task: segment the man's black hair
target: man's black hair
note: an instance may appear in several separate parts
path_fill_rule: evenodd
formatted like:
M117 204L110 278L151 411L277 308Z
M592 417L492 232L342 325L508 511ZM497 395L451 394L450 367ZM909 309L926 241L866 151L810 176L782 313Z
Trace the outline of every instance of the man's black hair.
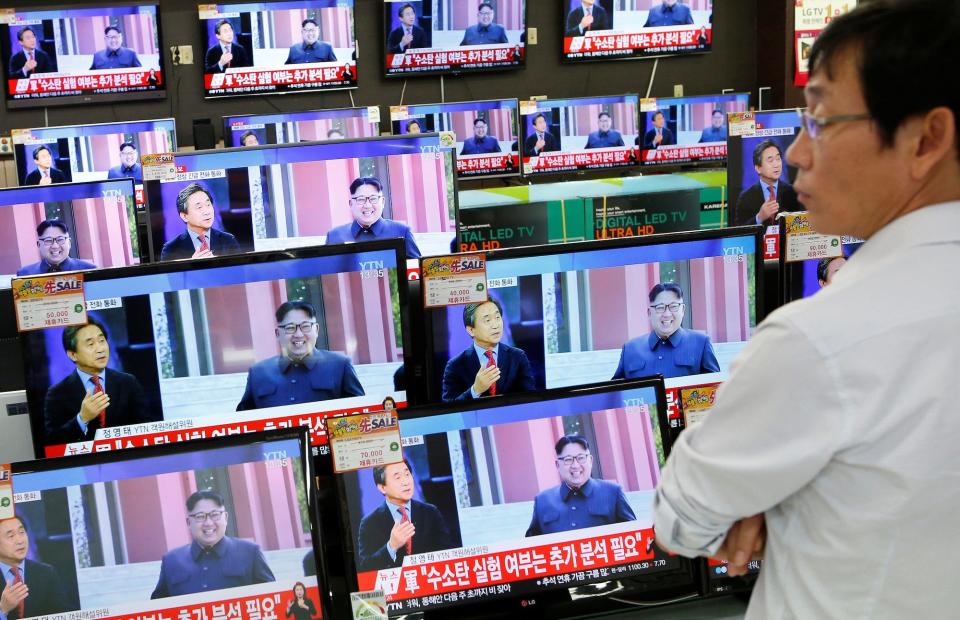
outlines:
M711 114L711 116L718 114L720 114L723 116L725 116L724 111L720 109L714 109Z
M375 466L372 471L374 481L376 485L386 485L386 467L390 465L384 465L382 466ZM404 457L403 462L411 473L413 473L413 469L410 465L409 461Z
M409 8L413 10L415 15L416 15L416 11L415 7L411 4L409 3L405 3L399 8L398 13L398 17L402 17L403 14L406 9Z
M82 325L74 325L66 327L62 335L62 342L64 350L75 353L77 348L77 340L79 331L90 325L96 326L106 338L107 332L103 325L96 320L88 316L87 323Z
M532 121L532 124L535 125L538 118L543 118L545 122L549 125L549 121L548 121L543 113L537 113L539 114L535 115Z
M122 31L116 26L112 25L106 27L104 31L104 35L107 36L109 35L110 31L116 31L117 33L122 35Z
M407 124L407 128L408 132L409 130L410 125L415 124L420 128L422 129L422 127L420 123L417 119L411 119Z
M488 1L482 1L478 6L478 12L484 8L488 8L494 11L496 10L492 3Z
M351 183L349 190L351 195L355 194L360 187L364 185L369 185L375 187L378 192L382 192L383 187L381 181L375 177L359 177Z
M858 5L853 11L832 20L815 41L809 59L810 77L823 70L831 80L838 60L849 54L854 57L866 107L877 127L884 145L892 146L897 129L908 119L922 115L937 107L947 107L953 112L955 131L960 131L960 82L944 73L945 68L960 66L960 47L957 42L960 31L960 3L937 0L875 0ZM892 97L891 92L903 95Z
M281 322L288 313L294 310L302 310L311 318L316 318L316 311L313 305L301 299L289 300L280 305L276 311L275 315L277 324L280 324Z
M612 116L609 112L605 111L601 111L598 115L598 120L604 116L606 116L612 120Z
M220 33L220 28L224 25L230 25L232 30L233 30L233 26L230 21L226 19L223 19L216 23L215 28L215 34L219 35Z
M468 304L464 307L463 314L463 322L465 327L475 327L476 313L479 307L487 303L493 303L497 308L501 315L503 314L502 307L499 301L491 297L490 297L487 302L475 303Z
M589 444L586 438L581 435L573 434L569 434L561 437L555 445L555 452L558 457L567 445L574 444L580 445L584 450L589 451Z
M210 500L217 504L220 508L224 508L224 501L221 495L211 489L203 489L195 492L188 497L186 501L186 507L188 513L192 512L198 502L202 500Z
M759 167L762 162L763 152L772 147L776 148L782 159L783 153L782 149L778 143L771 139L767 139L760 142L754 149L752 157L753 161L755 167Z
M240 137L240 142L241 146L244 146L244 142L246 138L252 136L257 137L257 135L254 131L250 130L246 130ZM259 143L259 138L258 141Z
M49 219L41 222L37 227L37 237L39 238L49 227L56 227L62 230L64 234L68 234L68 229L65 223L59 219Z
M200 192L205 193L212 203L213 199L211 192L202 185L195 182L186 186L178 193L177 200L177 212L186 214L188 210L187 202L192 195Z
M34 34L35 38L36 36L36 32L29 26L25 26L18 31L17 36L18 41L22 41L22 38L24 34L28 31Z
M650 302L653 303L658 295L663 292L672 292L677 295L678 299L682 301L683 299L683 290L676 282L661 282L657 284L650 290L649 297Z
M119 151L122 152L124 148L129 147L130 147L136 151L137 149L136 145L134 143L130 142L122 142L119 148Z
M311 18L307 18L302 21L301 28L305 28L308 23L311 23L318 28L319 28L319 24L318 23L315 19Z
M817 266L817 275L818 281L826 282L828 278L828 272L830 263L837 259L844 259L844 256L837 256L835 257L830 257L819 259Z
M52 155L52 153L49 148L45 145L40 145L33 150L32 154L35 161L37 160L40 152L45 150Z
M480 122L485 123L483 124L488 124L485 118L481 116L478 117L477 116L473 122L474 127L475 126Z
M659 110L658 110L653 113L653 114L650 121L655 120L655 119L658 115L664 118L665 120L665 116L663 112Z

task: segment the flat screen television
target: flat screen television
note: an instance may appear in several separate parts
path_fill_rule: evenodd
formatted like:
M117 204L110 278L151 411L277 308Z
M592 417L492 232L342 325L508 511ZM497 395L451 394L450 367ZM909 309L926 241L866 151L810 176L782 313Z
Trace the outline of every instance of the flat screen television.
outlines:
M443 1L429 0L383 0L383 20L384 69L387 77L445 74L456 74L466 72L511 70L524 67L526 58L526 0L493 0L485 2L470 0Z
M713 45L712 30L713 0L560 0L563 35L562 59L566 61L586 61L639 58L709 52Z
M412 409L400 417L403 462L337 473L348 586L360 591L383 590L390 615L443 609L442 617L521 617L525 608L537 604L538 617L564 617L591 610L593 604L612 604L602 593L625 599L663 596L667 587L691 587L688 561L659 551L653 543L652 500L670 444L665 425L662 379L648 379L575 390L551 390L543 393ZM396 528L392 512L407 511L413 529Z
M159 3L128 1L118 4L90 4L75 7L56 5L17 8L0 21L0 57L3 61L5 98L8 109L87 103L113 103L133 100L162 98L166 96L166 79L160 29Z
M353 0L290 0L275 2L198 5L203 45L198 54L197 63L202 62L204 95L209 98L236 95L250 95L323 91L357 87L357 52Z
M322 417L380 407L386 395L404 405L403 368L411 353L404 262L400 240L383 240L362 244L307 248L196 261L180 261L90 272L85 275L84 290L89 324L22 332L21 339L34 444L38 457L132 448L213 436L303 425L311 427L313 444L325 447ZM109 402L94 399L96 374Z
M200 247L189 231L208 230L210 251L215 255L241 252L349 242L363 242L369 239L404 237L408 257L449 252L455 235L456 199L453 149L441 145L438 134L202 151L177 154L177 177L164 181L148 181L145 186L150 231L151 257L156 260L193 257Z
M490 394L477 379L481 369L477 349L499 348L495 355L500 374L496 384L498 395L661 374L668 378L725 372L762 318L760 228L747 227L717 231L699 231L488 251L485 255L488 303L426 308L427 384L431 400L458 401ZM426 270L433 257L420 260Z
M517 132L518 104L516 99L399 106L391 106L390 110L393 135L421 132L454 132L456 141L457 163L457 174L460 179L486 178L503 176L518 175L520 170Z
M638 121L638 94L568 99L520 101L520 148L523 174L532 176L584 170L605 170L637 166L640 140Z
M30 187L0 189L0 289L9 289L14 276L42 275L55 271L77 270L134 265L140 262L140 250L136 224L133 180L125 178L109 180Z
M706 162L722 165L726 162L727 148L727 113L748 111L749 93L728 94L672 98L647 99L641 106L640 117L641 148L640 159L643 166L684 164Z
M355 107L298 112L223 116L225 147L254 146L264 144L283 144L305 142L376 137L380 135L379 122L370 120L370 107ZM378 108L376 114L379 119Z
M730 208L728 222L730 226L761 224L766 225L775 224L775 216L762 217L761 208L770 200L769 193L771 185L775 186L777 212L791 212L803 210L792 185L797 173L797 169L787 164L786 151L793 142L800 130L800 122L796 109L748 113L744 120L735 114L728 117L728 193Z
M14 551L16 559L24 558L24 575L30 591L24 602L24 616L39 616L96 614L99 618L176 617L281 617L299 597L316 618L324 611L315 551L320 534L314 512L317 501L305 429L293 429L161 446L133 452L110 452L13 464L11 478L16 518L0 521L0 533L20 543Z
M177 150L175 118L140 121L15 129L12 133L15 160L19 185L38 185L46 175L53 181L92 181L128 177L134 179L138 189L138 204L142 203L142 191L143 175L141 161L143 155L172 152Z

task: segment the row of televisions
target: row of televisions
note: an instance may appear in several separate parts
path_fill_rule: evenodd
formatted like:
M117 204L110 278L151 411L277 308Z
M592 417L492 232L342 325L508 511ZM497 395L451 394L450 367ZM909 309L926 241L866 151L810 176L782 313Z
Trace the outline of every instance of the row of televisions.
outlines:
M6 10L0 23L0 55L4 64L7 107L21 107L165 97L168 80L164 55L165 43L160 31L160 5L154 2L123 2L80 7L36 7ZM295 0L278 2L198 5L200 61L203 65L203 91L206 97L301 92L357 87L357 22L353 0ZM382 4L382 72L387 76L430 75L479 71L503 71L526 66L527 0L385 0ZM561 57L570 62L708 52L712 46L712 0L564 0L553 3L561 9L564 33Z
M456 176L460 179L477 179L520 174L538 176L586 170L610 170L699 163L722 166L727 160L727 115L748 112L748 93L728 94L662 99L641 99L636 95L629 95L533 101L501 100L396 106L390 108L390 129L395 136L440 133L456 156ZM158 120L13 130L13 140L19 185L37 185L47 176L51 182L90 181L128 176L142 183L141 156L176 151L175 119ZM223 117L224 145L234 147L372 138L380 136L379 110L361 107L297 112ZM791 126L796 124L795 114L787 113Z

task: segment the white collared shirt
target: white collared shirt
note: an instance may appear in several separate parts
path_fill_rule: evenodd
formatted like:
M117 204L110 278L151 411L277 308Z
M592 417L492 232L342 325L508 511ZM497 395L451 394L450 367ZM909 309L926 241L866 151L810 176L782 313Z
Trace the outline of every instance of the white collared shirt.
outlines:
M960 554L957 519L960 514L960 409L954 392L960 372L960 201L923 208L900 218L871 237L837 273L831 284L810 298L789 304L766 319L733 365L710 416L681 435L667 463L655 500L655 526L660 544L689 556L716 552L731 524L739 518L765 512L767 533L765 559L747 618L943 618L956 616L956 559Z

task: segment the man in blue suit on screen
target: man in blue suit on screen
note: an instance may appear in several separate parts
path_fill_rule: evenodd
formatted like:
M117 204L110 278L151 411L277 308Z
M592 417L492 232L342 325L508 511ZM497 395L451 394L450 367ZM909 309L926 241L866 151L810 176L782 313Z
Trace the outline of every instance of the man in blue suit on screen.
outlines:
M55 272L85 270L98 268L95 264L70 257L71 239L65 223L59 219L43 220L37 227L37 245L41 260L24 266L16 272L16 276L22 276L41 275Z
M608 112L604 111L598 115L598 130L589 134L585 149L620 147L625 146L622 136L618 131L612 128L612 117Z
M593 460L587 440L581 435L565 435L558 440L555 446L556 464L561 483L557 486L541 492L535 497L533 515L526 533L527 537L561 532L591 527L634 521L636 517L619 484L591 477Z
M612 379L635 378L661 374L666 378L720 372L720 367L708 335L681 327L684 313L683 290L675 282L656 284L650 291L648 313L651 323L652 331L647 335L632 339L623 346L618 367Z
M474 45L503 44L508 43L507 35L503 26L498 24L493 23L495 12L493 5L489 2L484 1L479 4L478 13L478 24L468 27L460 44L462 46Z
M134 68L142 66L136 52L132 49L123 47L123 37L121 31L115 26L109 26L104 30L105 49L95 52L90 70L102 70L124 68Z
M120 156L121 164L110 169L108 173L108 179L131 178L137 183L142 183L142 167L138 159L138 152L136 146L130 142L125 142L120 145Z
M68 602L63 583L54 566L27 558L31 546L29 536L21 517L16 516L0 521L0 618L11 620L51 614L59 614L77 609L76 605Z
M282 303L276 311L277 324L275 332L282 354L256 363L249 369L245 391L237 407L237 411L329 400L353 396L363 396L364 392L350 358L340 353L316 348L319 329L316 311L312 304L302 300L293 300Z
M499 302L491 298L488 302L466 305L463 314L464 325L473 342L469 348L448 361L444 371L442 383L442 398L444 402L474 399L484 396L532 391L536 389L531 365L524 351L501 342L503 331L502 309Z
M309 18L302 21L302 42L296 44L291 47L285 64L296 64L330 62L338 62L332 47L329 43L319 40L320 29L315 19Z
M652 8L649 12L644 28L694 24L690 8L676 0L664 0L661 4Z
M421 254L409 226L402 222L382 217L384 206L383 186L380 180L374 177L359 177L350 184L351 197L349 203L354 221L334 228L329 231L326 238L326 244L361 242L377 239L404 238L407 258L420 258Z
M474 121L473 125L474 129L474 137L464 140L461 155L467 155L497 153L502 152L499 143L496 137L488 134L488 125L485 119L481 117L477 117Z
M160 258L161 261L185 258L204 258L239 253L241 249L235 237L230 233L213 228L216 215L212 194L203 186L198 183L191 183L178 193L177 204L178 213L188 229L162 246Z

